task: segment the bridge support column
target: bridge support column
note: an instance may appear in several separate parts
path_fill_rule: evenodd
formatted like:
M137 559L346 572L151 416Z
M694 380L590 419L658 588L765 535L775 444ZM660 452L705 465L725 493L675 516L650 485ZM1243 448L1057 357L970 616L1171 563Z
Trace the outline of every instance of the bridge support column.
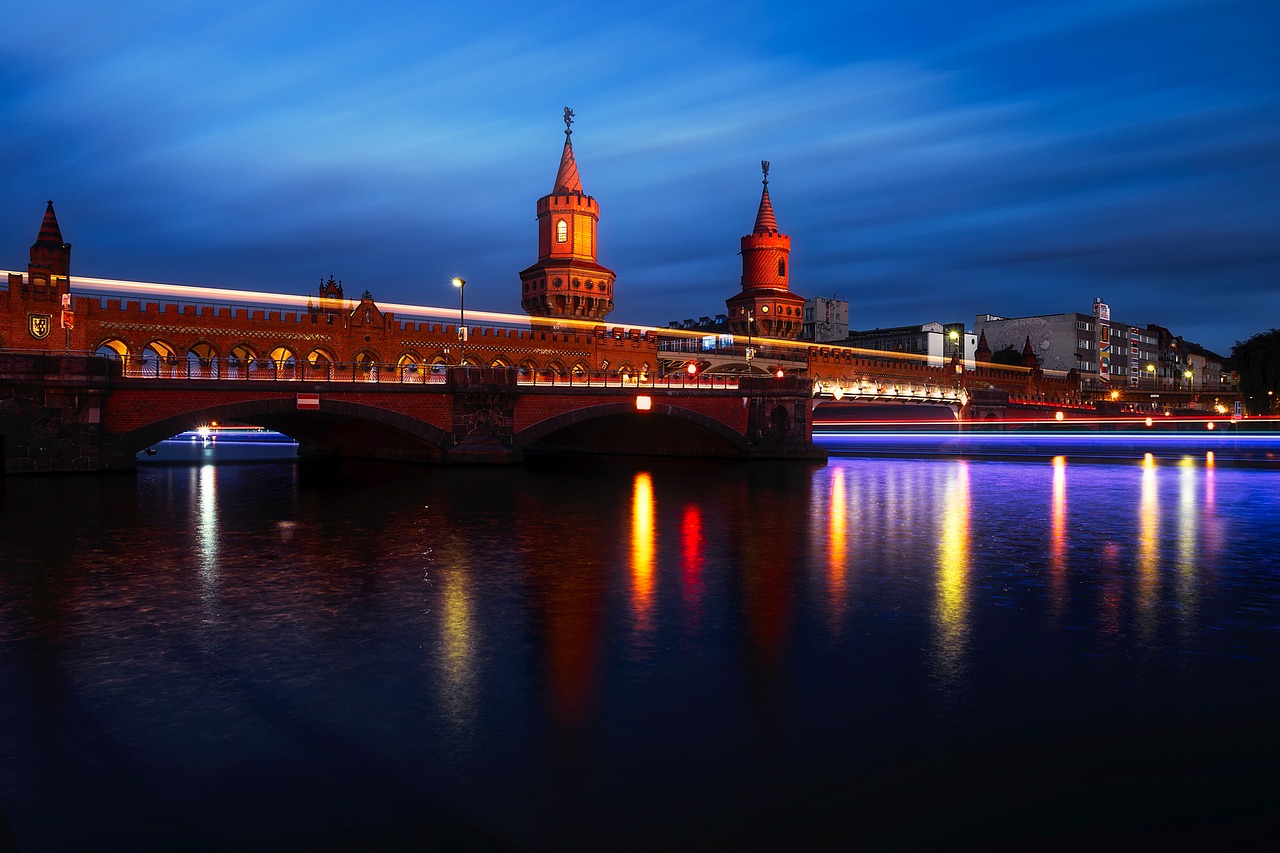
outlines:
M453 391L452 444L445 453L445 463L459 465L507 465L522 462L523 454L513 443L517 389L512 372L498 368L462 369L452 368L447 381Z
M1004 431L1009 396L1007 390L991 388L989 389L970 389L968 402L961 413L961 429L968 430Z
M746 459L810 459L824 462L827 458L827 451L812 442L812 384L809 380L792 377L781 379L758 377L745 377L739 382L747 409Z
M101 425L102 403L109 390L110 360L81 356L17 354L0 354L0 440L5 474L68 472L125 471L134 469L134 456L123 453L118 438L105 432Z

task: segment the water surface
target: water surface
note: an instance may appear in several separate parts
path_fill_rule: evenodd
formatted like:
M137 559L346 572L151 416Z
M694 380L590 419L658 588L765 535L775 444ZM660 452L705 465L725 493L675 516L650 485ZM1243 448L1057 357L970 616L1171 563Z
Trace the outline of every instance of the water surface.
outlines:
M537 850L722 846L769 849L838 839L843 846L1001 845L1018 848L1155 840L1168 845L1259 841L1275 834L1280 581L1275 554L1280 478L1271 466L1229 467L1197 458L1070 462L834 458L826 465L604 459L473 470L361 463L144 466L135 477L10 478L0 481L0 805L22 850L419 846Z

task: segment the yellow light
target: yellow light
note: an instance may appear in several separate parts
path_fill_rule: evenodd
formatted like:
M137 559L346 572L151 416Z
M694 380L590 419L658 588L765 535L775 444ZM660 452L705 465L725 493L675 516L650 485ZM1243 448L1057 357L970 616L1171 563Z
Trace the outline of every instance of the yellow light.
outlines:
M1118 390L1112 390L1110 393L1110 399L1115 400L1119 399L1120 393Z
M1214 430L1215 426L1214 422L1210 421L1206 423L1206 428L1209 430Z
M455 277L452 281L453 286L461 288L465 286L465 280Z
M1061 411L1057 411L1055 414L1055 420L1060 421L1064 421L1064 413Z
M644 395L636 397L636 409L640 411L647 411L651 410L651 397Z
M1153 420L1151 417L1147 417L1146 419L1145 417L1145 425L1149 427L1153 426Z

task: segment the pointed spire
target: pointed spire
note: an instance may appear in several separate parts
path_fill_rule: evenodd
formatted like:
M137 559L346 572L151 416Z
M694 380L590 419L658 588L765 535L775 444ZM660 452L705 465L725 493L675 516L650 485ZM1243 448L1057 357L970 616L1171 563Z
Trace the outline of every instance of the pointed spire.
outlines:
M762 169L764 175L762 195L754 228L753 235L778 234L778 229L775 216L767 189L768 181L769 161L761 161Z
M975 352L975 360L982 362L990 362L992 354L985 336L985 330L981 330L980 337Z
M553 189L552 195L582 194L582 189L571 142L572 131L571 126L574 116L573 110L566 106L564 110L565 133L566 138L558 171Z
M53 202L49 199L36 243L53 245L60 248L64 243L53 207Z

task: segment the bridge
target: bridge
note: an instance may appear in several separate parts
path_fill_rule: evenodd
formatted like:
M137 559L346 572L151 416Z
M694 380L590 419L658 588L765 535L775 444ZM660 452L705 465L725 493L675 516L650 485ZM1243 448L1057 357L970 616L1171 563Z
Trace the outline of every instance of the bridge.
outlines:
M825 460L826 453L811 442L811 384L799 377L641 378L613 373L576 377L523 376L514 368L451 368L423 375L371 368L372 379L323 382L303 374L286 377L265 372L214 379L182 376L128 376L120 359L84 354L0 352L0 436L6 473L131 470L137 453L160 440L212 423L246 422L273 429L298 440L300 455L397 460L451 464L513 464L533 455L584 453L667 455L745 459Z

